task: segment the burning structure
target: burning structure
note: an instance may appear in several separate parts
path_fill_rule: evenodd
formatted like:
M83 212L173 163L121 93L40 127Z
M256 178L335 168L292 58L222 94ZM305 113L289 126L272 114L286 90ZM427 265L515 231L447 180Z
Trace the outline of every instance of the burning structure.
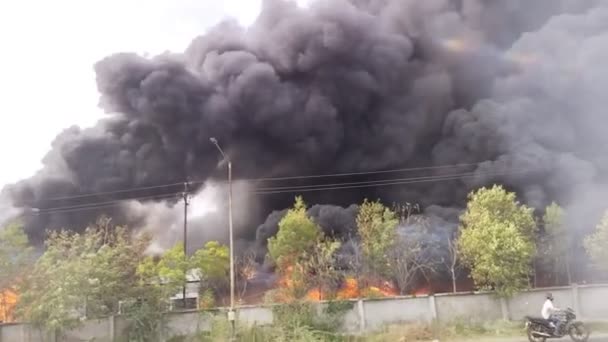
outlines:
M42 240L45 229L82 227L103 212L135 228L149 229L160 235L183 218L171 210L187 181L193 191L202 190L205 184L222 182L224 172L218 168L218 155L208 138L217 136L234 162L234 174L243 186L236 191L238 244L257 249L264 255L267 238L275 234L282 211L297 193L305 192L308 203L332 204L314 206L309 210L326 232L338 237L357 235L351 218L362 198L382 198L384 202L418 202L428 216L454 219L452 213L463 206L466 193L480 184L500 183L518 192L522 200L538 208L555 199L570 209L569 221L583 233L607 206L608 160L605 156L608 137L605 133L608 73L603 62L608 55L608 6L604 1L552 0L527 1L445 0L340 0L314 1L307 9L285 0L264 0L258 20L248 29L228 20L193 40L187 51L148 58L123 52L106 57L95 65L101 106L109 115L92 128L71 127L58 135L37 174L3 190L4 205L22 211L27 231L34 240ZM190 224L192 247L211 239L223 239L225 203L219 198L214 212L206 213ZM296 175L333 175L329 177L277 178ZM429 244L442 241L429 236ZM403 170L386 174L383 170Z

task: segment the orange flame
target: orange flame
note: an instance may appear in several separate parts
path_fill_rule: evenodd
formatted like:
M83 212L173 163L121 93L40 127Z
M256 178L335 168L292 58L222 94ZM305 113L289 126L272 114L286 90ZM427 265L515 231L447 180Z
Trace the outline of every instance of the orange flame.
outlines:
M413 293L414 296L418 296L429 295L431 291L429 286L428 286L417 289Z
M354 278L350 277L345 279L341 287L337 292L335 298L339 300L355 299L357 298L369 296L378 297L392 297L398 295L398 291L388 282L384 282L376 286L369 286L365 288L359 288L359 282ZM306 299L310 301L317 301L329 299L329 294L325 293L318 288L311 288L306 295Z
M307 300L312 301L317 301L325 299L325 296L324 296L322 291L318 288L314 288L310 290L309 290L306 296Z
M357 280L353 278L347 278L341 288L338 292L337 297L339 299L353 299L365 296L390 297L398 295L398 291L388 282L384 282L377 286L369 286L366 288L361 289Z
M14 321L13 312L16 305L18 301L18 294L14 291L8 289L0 293L0 322L10 322Z
M352 299L356 298L360 296L358 283L356 279L352 278L347 278L343 284L340 290L338 291L337 296L338 299Z

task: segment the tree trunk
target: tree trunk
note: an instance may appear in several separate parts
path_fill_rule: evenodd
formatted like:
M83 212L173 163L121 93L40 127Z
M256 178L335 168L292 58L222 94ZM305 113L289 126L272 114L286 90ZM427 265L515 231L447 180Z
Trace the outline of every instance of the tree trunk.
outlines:
M454 267L452 267L451 270L452 279L452 283L453 293L456 293L457 291L456 277Z

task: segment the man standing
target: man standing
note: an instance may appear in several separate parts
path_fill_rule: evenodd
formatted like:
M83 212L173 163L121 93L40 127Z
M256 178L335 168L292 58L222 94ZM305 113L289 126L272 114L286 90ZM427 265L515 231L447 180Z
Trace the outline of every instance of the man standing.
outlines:
M553 335L557 335L559 333L560 321L559 317L556 317L555 312L556 314L559 310L558 308L554 307L553 302L554 299L551 293L546 293L546 300L542 308L541 314L543 318L547 320L551 325L554 329Z

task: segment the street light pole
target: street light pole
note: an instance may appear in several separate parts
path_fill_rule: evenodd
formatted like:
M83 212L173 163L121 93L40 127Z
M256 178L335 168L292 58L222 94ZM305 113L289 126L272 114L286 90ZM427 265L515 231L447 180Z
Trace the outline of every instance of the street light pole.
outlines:
M184 257L187 262L187 226L188 200L188 183L184 181L184 190L183 194L184 206L184 210L183 233L183 243ZM183 286L183 309L186 310L186 293L187 279L188 269L186 269L185 279L186 281Z
M231 335L233 341L235 337L235 314L234 310L235 306L234 302L235 300L235 281L234 258L233 229L232 197L232 161L225 154L221 148L216 138L211 137L210 140L216 147L224 159L226 159L228 163L228 198L229 206L228 210L229 230L230 262L230 309L228 313L228 319L231 323Z

